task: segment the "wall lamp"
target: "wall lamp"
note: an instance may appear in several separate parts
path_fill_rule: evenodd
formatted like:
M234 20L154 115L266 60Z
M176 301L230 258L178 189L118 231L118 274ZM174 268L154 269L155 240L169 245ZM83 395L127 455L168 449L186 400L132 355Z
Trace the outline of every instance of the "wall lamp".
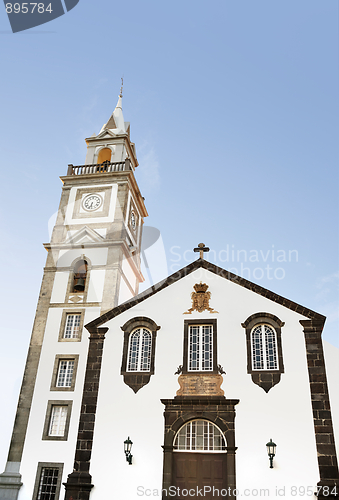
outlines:
M126 457L126 461L130 464L128 465L132 465L132 457L131 450L133 443L128 436L128 439L124 441L124 452Z
M275 455L277 445L270 439L270 440L266 445L269 458L270 462L270 468L273 468L273 459Z

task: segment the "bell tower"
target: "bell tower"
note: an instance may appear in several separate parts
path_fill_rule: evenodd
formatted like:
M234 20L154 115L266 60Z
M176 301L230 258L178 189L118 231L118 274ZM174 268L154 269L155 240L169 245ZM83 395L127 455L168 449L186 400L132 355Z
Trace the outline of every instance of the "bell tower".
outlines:
M69 165L67 175L61 178L64 186L56 224L51 239L51 243L45 246L48 251L60 250L63 257L66 249L68 254L85 253L81 249L87 248L92 254L95 248L97 255L107 253L106 257L104 285L101 306L101 314L138 293L139 284L143 279L140 268L140 250L143 221L148 214L134 175L135 170L138 165L135 146L130 139L130 123L124 121L122 110L122 94L120 93L116 108L99 133L86 139L87 149L85 164L79 166ZM78 303L83 301L88 290L85 274L97 264L91 263L89 255L80 274L75 268L68 284L68 301Z
M117 105L110 117L99 132L86 139L87 151L85 163L78 166L68 165L67 175L61 177L62 191L60 204L50 242L43 245L48 253L37 308L5 472L0 475L0 500L9 500L36 497L35 489L47 468L40 464L50 464L53 446L57 446L60 436L53 436L53 430L47 428L43 420L52 420L55 411L69 419L73 404L71 424L78 420L84 373L88 340L87 335L82 333L83 325L136 295L142 278L140 256L143 221L148 214L134 174L138 165L135 146L130 137L130 123L124 121L122 109L122 93L120 92ZM55 380L66 366L72 371L75 385L59 387ZM72 460L75 443L71 436L63 443L65 454ZM65 470L70 471L71 463L65 465Z

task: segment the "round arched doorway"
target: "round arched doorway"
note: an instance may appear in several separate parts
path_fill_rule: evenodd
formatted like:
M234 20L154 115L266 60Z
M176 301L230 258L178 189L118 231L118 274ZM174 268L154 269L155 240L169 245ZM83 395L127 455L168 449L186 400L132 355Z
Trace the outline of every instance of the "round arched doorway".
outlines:
M225 437L222 431L213 423L207 420L199 419L195 419L186 423L179 429L174 438L173 447L172 478L173 484L179 493L177 498L184 498L186 491L193 490L199 490L203 492L203 496L206 500L214 498L218 496L217 489L220 497L222 495L221 490L226 490L228 486L227 475L227 445ZM184 491L183 495L179 494Z

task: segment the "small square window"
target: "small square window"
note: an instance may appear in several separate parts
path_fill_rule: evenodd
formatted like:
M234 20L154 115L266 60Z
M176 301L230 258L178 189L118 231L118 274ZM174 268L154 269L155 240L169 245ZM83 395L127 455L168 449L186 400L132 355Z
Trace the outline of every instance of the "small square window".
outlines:
M55 360L52 377L50 391L74 391L75 387L77 369L79 354L66 355L68 354L63 355L59 354L61 355L56 355Z
M73 402L70 400L57 400L55 401L48 401L45 421L43 433L42 438L44 440L60 440L64 441L67 440L70 421L72 405Z
M79 309L75 310L65 309L62 314L60 325L59 334L59 342L77 342L81 341L83 327L84 321L84 310Z
M80 330L81 314L66 314L66 323L63 338L68 339L78 339L80 335Z
M33 496L32 495L33 500L58 500L59 498L62 477L63 469L63 463L43 463L39 462L37 472L34 489Z
M68 406L52 406L49 430L48 435L51 436L59 436L63 437L65 433L65 429L67 416Z
M75 361L74 360L60 360L59 362L59 366L56 386L59 387L71 387Z

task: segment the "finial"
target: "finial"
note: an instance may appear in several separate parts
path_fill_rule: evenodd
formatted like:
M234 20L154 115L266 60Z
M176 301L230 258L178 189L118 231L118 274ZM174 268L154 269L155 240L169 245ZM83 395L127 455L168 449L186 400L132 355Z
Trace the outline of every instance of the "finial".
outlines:
M123 93L123 77L121 77L121 87L119 97L123 98L121 97L123 97L122 91Z
M209 252L210 250L207 246L206 248L204 243L199 243L197 248L194 248L194 252L199 252L200 254L199 258L201 259L205 258L203 256L204 252Z

